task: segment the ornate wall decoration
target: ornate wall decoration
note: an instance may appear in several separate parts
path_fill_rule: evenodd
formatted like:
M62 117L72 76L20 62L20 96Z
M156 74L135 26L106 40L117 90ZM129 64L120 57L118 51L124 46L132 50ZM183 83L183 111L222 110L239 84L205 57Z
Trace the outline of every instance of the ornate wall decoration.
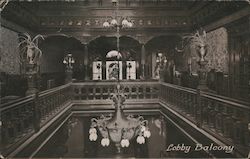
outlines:
M222 72L227 73L228 71L228 41L227 30L224 28L220 28L213 31L207 33L207 54L205 58L208 62L207 66L206 67L207 71L210 71L211 69L215 69L216 72ZM197 51L195 47L190 47L191 56L192 62L192 72L197 72L199 66L197 65L198 56L196 52Z
M1 58L1 65L0 70L1 72L5 72L9 74L20 74L20 62L18 46L18 34L15 32L10 30L3 27L2 26L0 30L1 32L1 50L0 54Z
M207 60L210 61L210 68L207 69L215 69L216 72L222 72L227 73L228 71L228 41L227 30L224 28L220 28L207 34L208 44L208 49Z

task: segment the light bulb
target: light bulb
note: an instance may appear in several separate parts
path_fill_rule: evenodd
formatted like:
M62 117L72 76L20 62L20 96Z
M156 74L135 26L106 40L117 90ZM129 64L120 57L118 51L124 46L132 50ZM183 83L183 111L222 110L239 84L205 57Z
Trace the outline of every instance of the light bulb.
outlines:
M133 23L132 22L128 22L128 27L132 27L133 25Z
M138 142L136 143L143 144L145 143L145 138L142 136L138 136L136 141Z
M146 130L146 127L142 125L141 128L141 130L142 132Z
M96 134L97 132L98 131L94 128L90 128L89 130L89 134Z
M122 21L122 26L125 27L127 27L129 22L127 21L129 20L125 19Z
M110 27L110 26L109 22L105 21L103 24L103 27L107 28Z
M122 139L121 142L121 146L124 147L128 147L129 145L129 140L127 139Z
M101 141L101 145L104 146L102 147L109 146L110 142L111 141L107 138L103 138Z
M151 136L151 132L148 130L144 131L144 135L143 133L144 137L149 138Z
M112 19L111 24L112 26L116 26L117 24L117 20L116 19Z
M89 136L89 140L92 141L96 141L97 139L97 134L93 133L92 132Z

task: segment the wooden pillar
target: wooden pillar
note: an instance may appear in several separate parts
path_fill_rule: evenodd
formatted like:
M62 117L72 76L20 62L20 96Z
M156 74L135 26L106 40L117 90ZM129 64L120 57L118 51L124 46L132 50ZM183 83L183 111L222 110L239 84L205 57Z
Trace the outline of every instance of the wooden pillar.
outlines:
M141 70L140 77L143 79L145 79L145 57L146 59L145 52L145 44L142 44L141 51Z
M89 59L88 54L88 44L85 44L84 49L84 80L89 80L90 79L89 76L89 69L88 64L89 62L88 57Z

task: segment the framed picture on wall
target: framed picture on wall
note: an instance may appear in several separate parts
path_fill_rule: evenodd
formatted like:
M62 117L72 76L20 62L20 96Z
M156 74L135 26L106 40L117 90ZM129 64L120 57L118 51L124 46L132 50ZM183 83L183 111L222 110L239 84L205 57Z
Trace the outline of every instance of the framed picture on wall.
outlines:
M121 61L117 62L119 61L106 61L106 79L109 80L113 80L118 79L118 72L119 74L119 79L122 79L122 63ZM119 62L119 66L118 64Z

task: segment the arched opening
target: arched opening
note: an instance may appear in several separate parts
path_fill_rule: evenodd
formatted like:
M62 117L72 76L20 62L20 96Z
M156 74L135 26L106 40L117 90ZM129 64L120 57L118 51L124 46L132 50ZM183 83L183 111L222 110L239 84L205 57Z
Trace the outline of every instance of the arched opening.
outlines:
M109 66L116 62L117 60L121 61L119 62L121 66L120 68L119 68L122 73L120 79L129 79L137 79L139 75L138 76L139 63L141 58L140 53L141 46L138 41L130 37L123 36L119 38L119 45L118 43L118 39L115 37L108 37L102 36L90 42L88 46L89 51L89 55L88 59L89 59L90 75L91 76L93 80L97 80L102 79L110 80L108 73ZM119 59L115 56L110 57L106 55L112 51L118 51L118 46L119 48L119 53L121 56ZM131 75L129 75L132 69L136 70L131 72L135 73L132 78L131 77ZM127 61L131 61L130 63Z
M41 66L40 67L42 79L42 89L44 89L60 85L64 83L65 75L65 66L63 62L64 57L68 54L72 54L73 58L76 59L74 64L73 67L73 78L79 79L83 79L84 69L83 71L83 67L84 53L83 55L84 46L76 39L71 37L61 36L49 36L43 41L41 41L40 47L43 53L42 58Z
M180 40L180 37L176 36L157 36L148 41L145 46L146 52L146 65L145 65L147 77L148 78L158 79L159 77L159 65L157 60L160 52L162 55L162 57L166 57L166 63L165 68L163 74L164 78L163 78L165 82L173 83L174 81L174 77L175 71L177 71L181 64L182 56L182 54L176 52L175 48Z

